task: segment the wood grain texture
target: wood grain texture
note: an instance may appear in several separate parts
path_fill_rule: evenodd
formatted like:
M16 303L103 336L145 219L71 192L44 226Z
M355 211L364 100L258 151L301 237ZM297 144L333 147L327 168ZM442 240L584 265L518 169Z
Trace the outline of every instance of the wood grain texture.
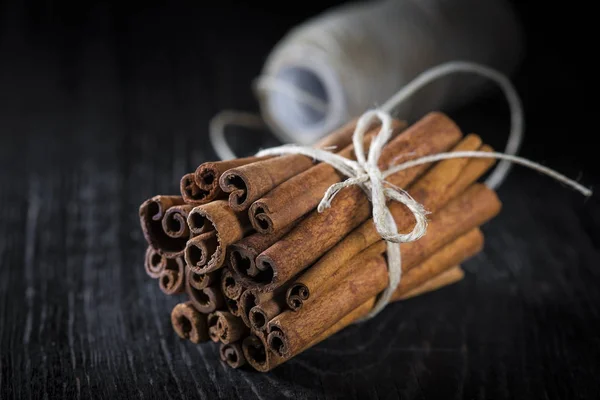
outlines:
M600 334L595 327L600 324L600 217L597 198L587 202L546 178L517 167L499 194L505 206L500 216L483 228L486 239L485 252L463 265L468 276L455 286L389 307L376 319L347 329L266 375L228 368L219 361L219 346L190 344L179 339L170 326L170 311L183 297L164 297L155 281L147 277L142 264L146 247L138 225L137 209L141 201L157 193L178 194L179 178L202 162L214 158L206 137L208 118L221 108L256 109L248 84L258 74L265 55L284 30L308 14L284 17L237 3L237 13L222 5L214 9L120 9L86 2L68 8L54 3L12 2L0 6L0 399L75 398L331 399L467 399L594 398L600 390ZM475 130L499 149L505 130L505 115L484 106L470 108L472 115L457 115L465 131ZM574 176L580 171L566 154L557 159L528 147L529 155ZM235 148L273 144L242 136ZM532 124L529 142L541 139L542 126ZM592 171L583 171L585 184L600 177ZM239 30L216 30L217 23L224 21Z

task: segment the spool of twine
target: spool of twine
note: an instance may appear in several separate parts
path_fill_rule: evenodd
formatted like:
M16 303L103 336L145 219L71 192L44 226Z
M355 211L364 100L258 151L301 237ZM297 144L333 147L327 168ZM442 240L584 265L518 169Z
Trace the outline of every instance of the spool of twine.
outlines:
M372 2L353 3L330 10L292 29L275 47L267 59L261 75L255 82L254 88L259 101L262 117L274 133L285 143L312 144L353 117L360 115L366 110L378 106L422 72L433 66L452 60L472 61L509 74L517 64L521 50L520 30L514 12L505 0L380 0ZM448 111L463 104L481 92L485 85L485 80L472 76L453 75L436 81L421 90L393 112L401 118L411 120L433 110Z

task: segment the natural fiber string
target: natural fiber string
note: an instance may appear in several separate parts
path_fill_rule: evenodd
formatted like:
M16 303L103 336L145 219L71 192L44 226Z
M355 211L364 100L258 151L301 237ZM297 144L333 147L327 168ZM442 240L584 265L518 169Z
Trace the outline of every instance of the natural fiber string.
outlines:
M426 72L386 102L382 108L365 112L358 120L353 139L355 149L356 161L350 160L333 153L322 150L296 145L286 145L259 151L258 156L293 154L301 154L329 164L349 178L345 181L332 185L326 192L318 207L318 211L322 212L331 205L331 201L341 189L358 184L371 201L374 225L382 238L387 241L387 250L389 281L388 287L381 293L374 308L365 318L371 318L382 310L389 301L401 279L401 256L399 244L417 240L425 234L427 229L426 210L405 191L392 185L385 181L386 177L399 171L419 165L452 158L491 158L500 159L507 163L516 163L537 171L570 186L585 196L590 196L593 192L575 181L551 169L526 159L509 154L472 151L441 153L415 159L392 167L385 171L380 171L377 164L383 148L391 136L391 128L392 118L389 112L394 109L422 86L446 74L460 72L473 72L491 79L500 84L507 97L511 110L511 131L508 150L517 151L522 137L523 115L520 101L510 81L500 73L483 66L468 63L454 62L434 68ZM416 223L412 231L407 234L399 234L387 204L387 199L403 203L414 215ZM373 138L366 159L364 153L363 140L369 126L376 118L382 123L379 133ZM502 182L509 170L505 166L491 183L496 186Z

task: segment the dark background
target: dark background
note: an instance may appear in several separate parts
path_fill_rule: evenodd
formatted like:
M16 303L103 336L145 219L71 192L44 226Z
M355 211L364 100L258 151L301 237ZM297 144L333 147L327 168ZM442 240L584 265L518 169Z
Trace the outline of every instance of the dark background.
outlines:
M208 119L221 109L257 110L250 88L272 46L292 26L336 3L332 2L252 5L226 0L210 6L176 3L112 5L96 2L73 4L33 1L0 3L0 399L11 398L287 398L415 398L548 399L595 398L600 391L600 332L600 253L598 202L579 195L536 173L517 167L499 193L505 207L500 216L484 227L487 242L484 252L465 264L467 278L457 285L388 308L376 319L342 332L268 374L229 370L217 360L216 346L184 343L170 330L169 312L178 299L164 297L142 269L144 243L138 226L137 207L146 198L159 193L176 193L180 176L215 156L206 138ZM526 106L527 130L522 154L594 186L599 177L593 142L598 130L589 104L591 87L589 31L594 28L582 7L534 7L532 1L515 3L527 33L527 53L514 80ZM466 132L476 131L497 148L502 148L509 123L501 94L493 92L487 97L452 115ZM263 142L240 132L237 148L250 152Z

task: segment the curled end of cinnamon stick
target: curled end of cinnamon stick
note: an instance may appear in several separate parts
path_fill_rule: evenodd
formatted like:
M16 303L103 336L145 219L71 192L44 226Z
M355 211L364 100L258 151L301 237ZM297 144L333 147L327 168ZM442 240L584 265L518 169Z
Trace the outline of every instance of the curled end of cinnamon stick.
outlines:
M209 192L201 188L197 185L195 181L194 174L190 173L183 176L180 182L180 191L182 196L186 203L201 205L208 201L207 198Z
M301 283L293 283L288 289L286 293L286 302L289 308L294 311L298 311L302 306L304 302L310 297L310 290L305 284Z
M235 278L231 270L227 269L224 269L221 276L221 288L224 294L228 299L237 300L240 296L244 288Z
M242 343L242 350L247 361L252 367L261 372L266 372L271 369L270 360L267 345L263 339L254 335L249 335Z
M200 313L192 306L190 302L177 304L172 311L171 316L171 322L175 331L181 338L189 340L194 343L200 343L208 340L208 331L206 317L207 316Z
M277 276L276 271L274 267L274 261L268 256L264 254L260 254L256 259L255 262L258 272L255 276L249 277L254 284L262 291L271 291L277 288Z
M229 258L230 265L233 270L240 277L245 277L247 276L252 277L256 276L260 271L256 268L255 259L257 255L253 250L239 245L235 244L231 246Z
M201 290L215 283L218 279L218 271L206 274L199 274L188 268L186 272L186 279L192 287L196 289Z
M223 344L220 347L220 359L224 362L229 366L233 368L238 368L246 364L246 359L243 352L242 347L240 341L235 343Z
M233 315L226 311L215 311L209 315L208 319L209 335L214 342L220 341L224 343L230 343L235 342L247 334L248 330L240 318Z
M202 211L201 208L194 208L188 213L187 223L191 232L196 235L209 232L215 230L215 227Z
M175 255L181 252L185 248L186 238L173 238L168 236L163 229L162 221L168 209L172 207L183 203L183 199L178 196L156 196L145 201L140 207L139 212L140 222L144 236L149 245L156 250L160 250L167 255Z
M284 333L279 329L275 327L271 327L271 331L267 337L268 348L281 358L289 356L289 347L287 343L287 339Z
M165 234L172 238L182 238L189 239L190 233L187 221L187 216L192 207L188 205L184 205L182 206L175 206L168 209L165 213L162 223L163 230Z
M228 310L231 313L236 316L241 317L240 308L238 305L238 301L233 299L225 298L225 302Z
M190 285L186 283L186 291L194 307L199 311L203 313L210 313L223 306L224 304L224 299L219 289L215 287L208 287L201 290L196 289Z
M184 252L185 260L191 270L197 273L204 274L214 271L207 267L211 259L216 253L218 246L218 240L215 232L211 231L193 238L188 241Z
M146 251L144 264L146 273L152 278L158 279L166 267L167 263L167 258L158 251L150 246L149 246Z
M184 260L180 257L173 259L168 259L166 267L161 274L159 278L159 287L166 295L171 295L183 292L185 288L185 265Z
M269 318L264 310L257 306L255 306L250 310L249 314L249 318L250 324L252 329L259 332L265 330L269 321Z
M255 230L263 234L272 234L275 230L273 222L268 213L269 211L267 205L259 200L256 200L250 207L249 212L249 216L250 222Z
M235 169L227 170L223 175L221 175L219 183L221 188L224 192L229 193L229 205L231 209L237 212L245 210L251 205L251 199L248 198L248 188L249 186L243 174L238 173Z
M249 314L251 309L256 306L259 302L259 296L257 291L253 289L249 289L244 291L238 300L238 306L240 311L240 316L245 324L249 327L251 326L249 318Z

